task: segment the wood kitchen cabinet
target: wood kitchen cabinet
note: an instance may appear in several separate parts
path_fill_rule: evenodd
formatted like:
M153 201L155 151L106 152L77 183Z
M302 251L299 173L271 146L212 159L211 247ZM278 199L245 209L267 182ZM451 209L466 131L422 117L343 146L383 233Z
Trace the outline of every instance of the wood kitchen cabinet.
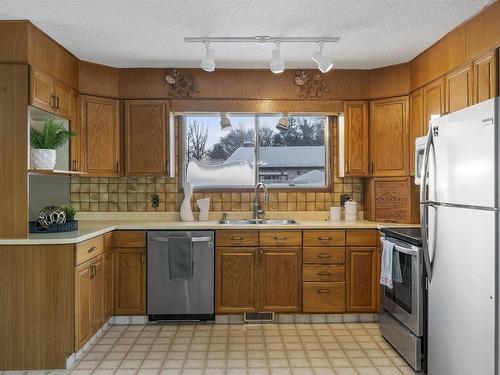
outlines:
M279 248L260 248L260 311L285 312L297 312L301 311L302 303L301 289L302 273L302 249L289 247L285 249Z
M98 256L80 265L75 268L75 350L78 351L102 326L105 322L104 295L104 283L106 279L103 254Z
M370 138L371 160L371 174L374 176L407 176L409 173L409 159L408 155L409 145L408 101L407 96L372 101L370 104Z
M125 121L125 174L128 176L160 176L168 174L169 170L168 149L168 101L162 100L127 100L124 105Z
M409 156L410 160L409 167L411 176L414 176L415 166L415 142L416 138L420 137L426 134L426 129L424 124L423 93L423 89L418 89L409 95L409 111L410 133L410 139Z
M113 252L114 263L113 272L114 281L113 285L114 293L113 307L114 315L142 315L146 314L146 248L115 248Z
M448 113L454 112L472 105L473 101L473 64L467 63L446 74L445 79L446 96L445 97L445 112Z
M377 310L377 290L378 286L377 253L375 243L373 247L346 247L346 275L347 281L346 308L347 312L373 312Z
M344 157L345 163L345 176L369 176L369 120L368 115L369 103L365 101L346 101L344 104L344 117L345 125L344 129L345 147Z
M498 82L497 78L498 74L498 50L496 49L484 54L473 61L473 103L475 104L492 98L498 96Z
M30 104L33 106L48 112L53 113L61 117L70 118L71 88L56 80L49 75L31 66L30 69Z
M427 132L429 125L430 120L435 117L441 117L445 112L445 78L441 78L434 81L423 87L423 97L424 119L424 128Z
M216 250L216 307L217 313L230 313L253 312L258 311L258 260L259 252L258 248L250 247L218 247Z
M82 150L81 153L84 163L84 171L92 175L101 176L116 176L120 175L121 164L120 163L120 143L119 120L119 104L118 100L84 95L81 99L80 115L81 119L80 129L82 134L81 143Z

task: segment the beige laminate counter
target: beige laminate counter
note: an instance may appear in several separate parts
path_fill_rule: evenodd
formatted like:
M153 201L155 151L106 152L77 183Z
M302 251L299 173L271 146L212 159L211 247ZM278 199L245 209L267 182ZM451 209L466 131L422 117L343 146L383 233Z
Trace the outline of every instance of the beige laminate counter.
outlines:
M218 224L216 221L196 222L166 221L130 220L79 220L79 230L71 232L42 234L30 234L28 238L22 239L0 239L0 245L37 245L60 244L74 244L114 230L200 230L207 229L211 230L228 229L379 229L384 226L413 227L419 227L419 225L411 224L400 224L373 222L365 220L359 220L355 222L347 222L343 221L332 223L328 221L310 220L299 221L297 224L285 225L254 224L250 225L246 224Z

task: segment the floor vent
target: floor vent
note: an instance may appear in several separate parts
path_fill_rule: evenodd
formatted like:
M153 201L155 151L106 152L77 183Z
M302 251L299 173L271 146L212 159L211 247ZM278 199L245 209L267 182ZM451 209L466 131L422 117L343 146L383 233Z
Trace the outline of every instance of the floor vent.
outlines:
M247 323L255 323L270 322L274 322L274 312L261 312L259 313L245 313L244 316L244 321Z

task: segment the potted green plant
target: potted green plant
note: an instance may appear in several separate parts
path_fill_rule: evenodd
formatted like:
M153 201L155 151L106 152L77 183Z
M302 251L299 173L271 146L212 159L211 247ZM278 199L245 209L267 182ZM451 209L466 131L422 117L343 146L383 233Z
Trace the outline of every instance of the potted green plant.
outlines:
M76 135L75 133L65 129L63 123L56 122L52 119L45 121L42 129L38 129L33 127L30 128L31 160L31 168L36 169L53 170L56 163L56 149L60 148L68 142L70 138Z

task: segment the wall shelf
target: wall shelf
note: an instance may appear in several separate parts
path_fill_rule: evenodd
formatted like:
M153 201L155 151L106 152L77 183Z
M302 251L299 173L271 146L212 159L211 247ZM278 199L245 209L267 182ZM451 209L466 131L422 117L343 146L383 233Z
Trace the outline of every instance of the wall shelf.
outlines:
M55 175L60 176L64 175L69 176L87 175L87 173L86 172L74 171L54 170L46 170L28 169L28 174L33 175Z

